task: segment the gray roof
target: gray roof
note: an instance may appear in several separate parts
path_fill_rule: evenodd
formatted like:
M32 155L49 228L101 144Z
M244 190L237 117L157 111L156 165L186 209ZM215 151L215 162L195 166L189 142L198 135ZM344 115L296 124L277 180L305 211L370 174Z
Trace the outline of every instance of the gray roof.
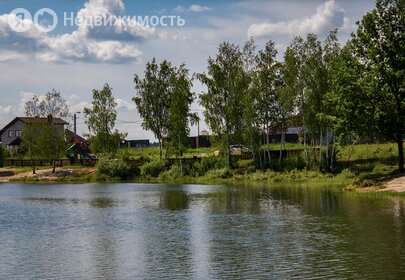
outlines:
M44 123L49 121L48 120L47 118L37 117L17 117L15 118L3 128L0 130L0 134L1 133L6 130L16 122L19 120L25 123L33 121L44 122ZM64 125L68 124L67 122L60 118L53 118L52 123L55 125Z

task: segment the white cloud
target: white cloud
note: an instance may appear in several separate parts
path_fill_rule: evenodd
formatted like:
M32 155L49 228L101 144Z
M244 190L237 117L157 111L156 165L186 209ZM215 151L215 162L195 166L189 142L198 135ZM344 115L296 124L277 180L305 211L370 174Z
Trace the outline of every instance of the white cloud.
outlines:
M189 7L189 11L194 12L202 12L211 10L211 8L206 6L203 6L194 4Z
M248 32L248 37L264 37L272 35L298 35L308 33L324 34L338 27L343 27L348 20L345 17L345 11L338 6L334 0L330 0L318 6L314 15L300 19L296 19L288 21L281 21L274 23L267 22L263 23L254 24L249 27Z
M186 10L185 9L183 6L179 5L175 7L172 11L174 13L182 13Z
M129 101L131 102L122 99L120 98L116 98L117 105L117 109L120 110L134 111L137 112L136 106L135 102Z
M83 62L120 63L130 62L139 60L142 54L137 45L137 43L145 39L159 36L154 28L145 26L128 18L122 21L114 21L116 17L123 16L125 12L124 4L122 0L90 0L77 12L77 17L87 20L79 21L79 25L76 31L56 36L50 36L37 30L32 28L25 32L15 32L9 26L8 21L10 17L16 17L12 14L0 15L0 61L21 60L33 58L46 62L62 62L79 61ZM106 26L92 26L88 23L97 17L114 17L113 23Z
M207 6L203 6L195 4L192 4L188 9L184 7L181 5L176 6L172 11L174 13L183 13L187 11L192 12L203 12L208 11L213 9Z

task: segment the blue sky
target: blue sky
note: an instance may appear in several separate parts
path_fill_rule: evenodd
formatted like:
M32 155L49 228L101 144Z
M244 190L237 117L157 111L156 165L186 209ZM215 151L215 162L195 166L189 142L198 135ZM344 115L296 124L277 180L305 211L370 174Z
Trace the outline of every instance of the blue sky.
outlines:
M118 116L117 129L128 133L128 138L133 139L145 138L154 139L152 134L141 129L139 116L131 99L135 94L132 78L134 74L142 74L145 62L156 56L157 60L168 59L175 64L186 63L192 73L205 71L207 58L215 55L218 44L225 40L240 44L252 36L260 48L269 40L274 41L279 51L279 59L282 59L282 54L295 35L305 36L309 32L316 33L322 41L331 29L338 28L340 41L344 43L355 29L355 22L361 19L366 12L374 8L374 1L364 0L353 1L341 0L267 0L213 1L156 1L88 0L58 1L20 0L8 1L0 0L0 126L6 125L13 117L24 114L23 106L33 93L40 95L53 88L61 92L70 105L72 112L81 111L91 103L91 92L93 88L101 88L104 83L109 83L118 102ZM123 24L120 28L99 26L93 28L86 25L64 26L64 13L71 14L80 15L92 18L105 15L122 16L157 16L174 15L185 19L185 26L159 26L153 27ZM39 32L35 27L23 32L17 32L10 28L9 22L14 16L9 14L16 8L24 8L32 14L42 8L50 8L55 11L58 17L58 23L53 31L48 33ZM79 114L78 129L81 134L87 132L83 117ZM203 88L197 81L193 90L198 94ZM196 103L191 107L202 115L202 108ZM192 134L196 132L193 127Z

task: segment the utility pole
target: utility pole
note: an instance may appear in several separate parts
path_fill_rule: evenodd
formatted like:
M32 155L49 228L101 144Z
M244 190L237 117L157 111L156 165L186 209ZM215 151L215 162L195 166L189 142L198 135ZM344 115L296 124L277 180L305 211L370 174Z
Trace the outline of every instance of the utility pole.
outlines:
M74 134L77 135L77 124L76 123L77 119L76 114L82 113L80 112L75 112L74 115Z

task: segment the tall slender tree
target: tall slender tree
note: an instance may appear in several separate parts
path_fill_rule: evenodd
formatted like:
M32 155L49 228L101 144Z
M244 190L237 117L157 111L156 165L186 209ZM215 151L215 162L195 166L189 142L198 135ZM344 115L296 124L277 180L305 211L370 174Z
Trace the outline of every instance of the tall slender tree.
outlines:
M142 120L142 127L146 130L151 130L159 142L160 159L162 159L162 141L167 132L169 113L170 95L172 91L173 68L170 62L165 60L158 65L156 61L153 57L152 62L147 62L143 80L136 73L134 76L135 89L138 95L132 99L135 103Z
M103 88L100 90L93 89L93 99L91 108L85 108L84 112L86 119L86 123L91 134L90 137L92 140L92 147L97 151L101 151L104 153L108 153L116 151L121 140L126 135L120 134L116 129L114 132L115 123L117 115L116 108L117 104L112 94L112 88L106 83Z
M274 42L269 41L266 45L264 50L259 51L257 59L257 65L255 73L256 74L253 80L253 86L257 101L257 113L259 117L259 122L262 126L262 131L265 138L265 147L263 156L265 162L267 157L267 164L271 165L270 141L269 136L271 128L275 126L278 120L279 114L278 92L280 88L280 65L276 60L277 51L275 48Z
M170 95L170 102L168 124L168 130L169 148L174 154L180 158L180 165L181 171L183 171L182 156L184 151L188 145L188 138L190 130L188 125L190 118L194 120L195 116L190 115L190 105L193 101L193 94L191 90L192 83L189 77L189 73L184 64L174 70L171 82L173 90Z
M224 42L219 45L217 57L208 59L208 72L197 74L197 78L207 87L207 91L200 95L200 103L205 109L204 115L206 122L213 132L221 142L228 167L231 167L231 157L230 146L232 143L241 139L241 135L243 122L241 116L244 107L243 98L243 94L248 90L248 77L244 69L244 64L240 47L228 42Z

